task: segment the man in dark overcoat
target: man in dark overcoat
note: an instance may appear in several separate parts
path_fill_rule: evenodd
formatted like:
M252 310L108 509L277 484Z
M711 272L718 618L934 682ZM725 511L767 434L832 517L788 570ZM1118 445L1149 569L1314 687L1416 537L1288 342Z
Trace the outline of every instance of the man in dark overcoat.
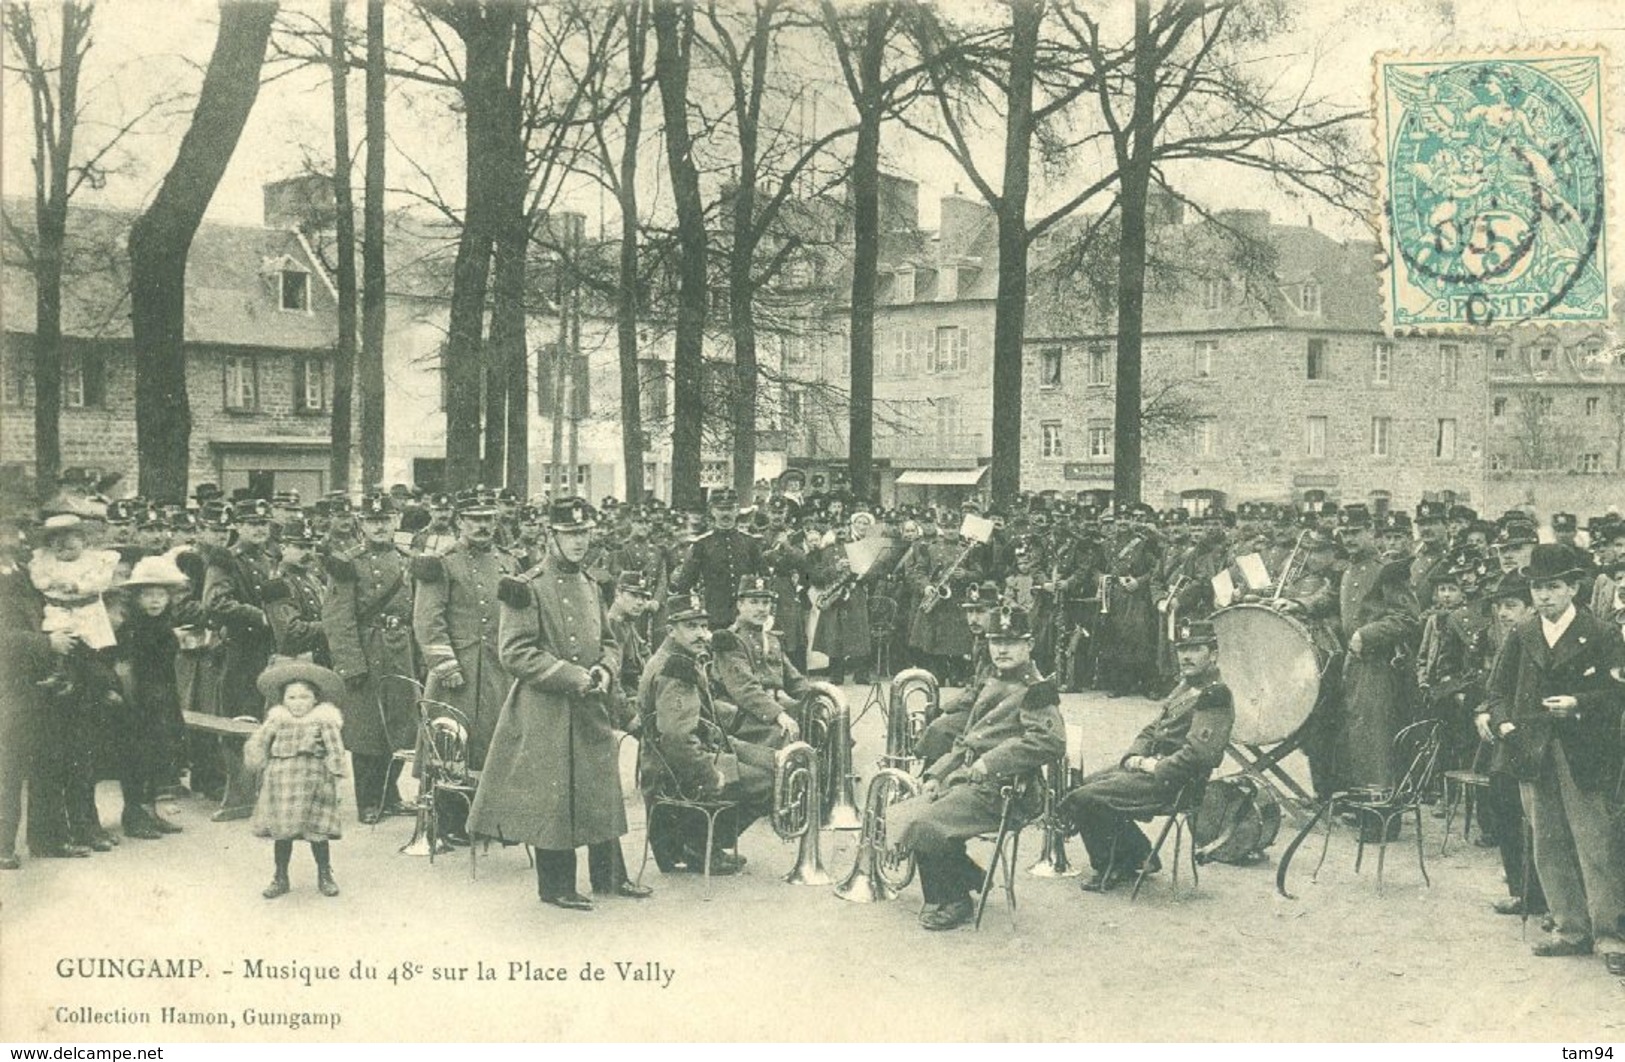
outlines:
M511 679L499 663L498 638L500 610L497 592L501 580L520 571L514 556L496 546L497 507L477 493L465 496L458 514L459 543L440 556L422 555L412 562L416 588L412 626L428 672L428 695L451 704L467 717L469 766L476 771L482 769Z
M1625 844L1609 803L1621 776L1621 688L1613 675L1625 662L1620 630L1574 604L1583 576L1570 549L1556 542L1534 546L1527 572L1536 615L1513 629L1500 651L1488 685L1487 700L1493 731L1506 746L1511 771L1519 778L1522 800L1533 830L1533 860L1555 924L1552 935L1532 946L1536 956L1563 956L1602 953L1610 975L1625 975Z
M238 540L229 549L208 552L202 603L210 624L221 631L224 644L221 683L222 715L262 717L265 706L255 682L275 651L275 640L265 608L264 588L271 580L276 563L269 550L271 508L265 499L247 501L232 514Z
M1219 643L1212 622L1187 620L1176 632L1175 648L1181 681L1165 700L1159 717L1145 727L1115 766L1089 775L1063 799L1059 811L1080 833L1095 873L1082 887L1087 891L1102 892L1133 876L1152 855L1151 844L1134 820L1171 813L1183 791L1183 807L1199 807L1202 788L1211 772L1222 762L1234 721L1234 706L1230 690L1222 681L1218 666Z
M352 755L354 792L360 821L371 825L384 815L409 811L397 787L402 763L393 757L396 750L414 747L418 720L414 685L407 680L417 676L412 637L412 588L408 556L395 544L396 516L390 496L375 493L363 499L358 515L362 538L360 549L333 553L328 559L329 582L322 605L323 626L334 670L346 680L346 694L340 708L344 717L343 738Z
M928 930L951 930L974 917L969 892L983 885L983 871L966 855L965 841L999 827L1003 810L1002 789L1023 782L1029 803L1037 798L1038 787L1031 777L1042 766L1066 755L1065 729L1054 682L1041 676L1032 662L1032 636L1027 612L1009 607L994 613L987 637L994 672L984 684L963 730L950 751L926 767L921 794L892 806L887 817L887 835L916 856L925 904L919 922ZM1027 806L1015 812L1027 817L1037 809Z
M281 554L275 577L265 585L263 595L268 618L275 638L278 655L303 656L324 667L330 664L322 616L325 591L325 578L311 563L313 549L318 541L313 523L301 517L281 524L280 540Z
M500 660L513 679L511 692L503 704L469 820L470 834L526 843L535 848L539 895L543 903L571 910L591 910L594 902L577 892L577 847L588 846L589 877L595 894L645 898L652 892L627 880L619 839L627 830L618 763L615 727L625 725L624 704L617 691L619 656L598 588L582 569L596 519L584 498L562 498L550 504L548 554L528 580L506 577L501 584Z

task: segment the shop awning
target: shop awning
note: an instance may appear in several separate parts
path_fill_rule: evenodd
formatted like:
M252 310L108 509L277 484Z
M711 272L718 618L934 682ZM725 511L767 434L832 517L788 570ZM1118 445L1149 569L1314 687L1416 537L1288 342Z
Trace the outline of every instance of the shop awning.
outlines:
M981 466L976 468L966 469L914 469L903 471L896 479L896 485L939 486L973 486L978 484L986 474L989 466Z

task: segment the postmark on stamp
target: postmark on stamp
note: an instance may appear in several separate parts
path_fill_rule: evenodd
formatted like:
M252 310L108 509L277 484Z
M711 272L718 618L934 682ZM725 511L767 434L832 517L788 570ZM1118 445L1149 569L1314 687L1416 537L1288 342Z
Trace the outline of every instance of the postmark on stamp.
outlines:
M1387 270L1384 280L1387 328L1401 331L1606 321L1608 314L1606 187L1603 109L1605 54L1599 50L1537 50L1442 56L1383 54L1376 56L1376 110Z

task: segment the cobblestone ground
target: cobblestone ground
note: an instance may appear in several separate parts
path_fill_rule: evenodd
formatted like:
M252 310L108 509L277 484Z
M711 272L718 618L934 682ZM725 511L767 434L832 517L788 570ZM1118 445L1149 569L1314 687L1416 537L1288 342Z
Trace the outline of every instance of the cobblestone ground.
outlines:
M605 900L588 915L540 906L522 848L490 849L472 877L467 850L434 861L397 854L413 827L405 817L355 828L332 848L341 897L320 897L307 851L295 851L293 893L272 903L258 895L270 875L270 846L239 823L213 824L199 799L165 805L186 832L161 841L131 840L88 861L28 861L21 872L0 874L0 1038L30 1040L345 1039L422 1040L546 1039L1443 1040L1610 1042L1625 1028L1625 996L1597 959L1534 959L1517 921L1489 911L1504 889L1494 852L1453 841L1440 857L1440 820L1425 818L1430 889L1423 886L1409 832L1391 852L1381 896L1370 871L1355 875L1350 835L1340 830L1318 884L1309 883L1313 846L1294 868L1295 902L1274 895L1273 863L1293 831L1289 820L1266 865L1204 867L1199 891L1174 893L1166 870L1131 905L1127 893L1082 895L1076 881L1018 877L1019 912L1013 923L994 894L982 929L931 935L917 927L918 885L897 902L853 906L824 889L783 883L796 853L761 823L744 837L745 873L716 881L708 903L698 877L647 875L658 894L650 901ZM1082 730L1089 767L1112 761L1155 710L1148 702L1083 694L1064 698L1067 720ZM200 959L198 978L63 978L59 962L83 957ZM872 711L855 725L857 770L870 774L882 742L881 718ZM837 881L852 866L856 834L824 833L822 858ZM338 1014L338 1028L251 1024L263 1015ZM643 843L641 806L633 801L625 847L634 868ZM311 983L265 976L275 967L311 967ZM102 786L103 820L117 823L118 789ZM224 1025L164 1023L178 1014L211 1017ZM1036 831L1026 835L1022 866L1036 856ZM631 794L631 743L622 764ZM848 689L856 710L868 690Z

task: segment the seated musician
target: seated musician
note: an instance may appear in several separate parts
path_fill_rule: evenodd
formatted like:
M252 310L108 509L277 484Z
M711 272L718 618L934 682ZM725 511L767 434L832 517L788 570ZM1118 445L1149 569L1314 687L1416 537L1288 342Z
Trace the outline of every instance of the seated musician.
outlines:
M1186 791L1184 805L1195 807L1208 776L1222 761L1234 721L1233 697L1218 673L1218 639L1212 623L1192 621L1181 626L1175 643L1181 681L1165 701L1161 715L1142 731L1116 766L1090 775L1060 803L1060 814L1080 832L1095 874L1080 886L1086 891L1100 892L1133 878L1152 853L1150 842L1134 821L1171 812L1182 790Z
M745 860L722 850L755 819L771 812L774 751L727 735L719 722L719 708L708 677L710 621L702 596L684 595L675 600L669 618L670 632L645 667L640 681L639 708L641 719L640 772L649 815L649 843L661 871L704 872L705 821L697 814L654 814L655 798L737 801L733 814L719 817L711 873L738 873Z
M639 722L636 718L638 688L644 666L649 658L650 652L644 632L646 625L645 617L655 609L652 591L644 573L634 568L621 570L616 579L614 596L606 617L608 626L620 649L621 655L616 694L625 698L628 710L626 716L615 720L616 725L636 733Z
M964 600L961 605L972 640L972 676L968 684L933 717L929 719L919 741L917 753L924 763L930 764L950 750L955 739L963 730L970 711L982 686L992 671L986 640L987 623L1000 602L997 585L990 580L966 587Z
M927 766L921 794L892 806L888 815L887 835L915 855L926 905L919 919L926 930L949 930L970 921L974 913L968 893L982 886L984 873L966 853L964 841L999 827L1003 805L1002 788L1034 774L1042 765L1065 755L1065 729L1054 682L1041 676L1031 661L1033 646L1028 613L1015 608L994 611L987 636L992 672L979 690L962 733L956 737L951 750Z
M733 625L713 633L711 644L721 696L740 710L724 723L733 736L777 750L798 739L801 730L793 716L808 691L808 681L789 661L780 636L771 629L777 599L772 580L764 575L741 576L736 599L738 613Z

